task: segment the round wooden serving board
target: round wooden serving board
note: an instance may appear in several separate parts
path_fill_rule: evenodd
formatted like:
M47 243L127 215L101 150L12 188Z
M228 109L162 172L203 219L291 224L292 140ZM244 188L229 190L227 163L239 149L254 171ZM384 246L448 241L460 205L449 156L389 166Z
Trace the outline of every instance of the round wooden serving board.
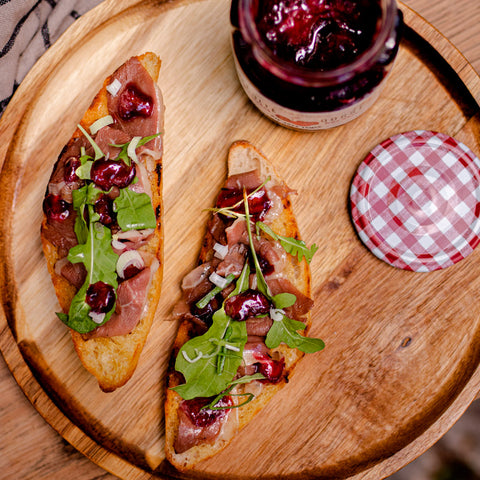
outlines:
M35 66L15 95L0 123L1 196L0 200L2 307L0 322L0 349L19 385L44 418L71 444L105 469L122 478L331 478L379 479L389 475L426 450L451 427L480 391L480 249L451 268L427 274L402 271L384 264L367 251L356 236L348 212L348 191L354 172L370 149L391 135L414 129L437 130L456 137L480 156L480 78L449 42L411 10L401 4L407 26L396 64L377 103L366 114L348 125L319 133L297 133L272 124L250 104L237 82L230 47L229 4L228 0L170 1L107 1L75 23ZM169 314L179 296L181 277L195 265L208 214L202 210L211 206L226 174L226 154L231 142L241 139L249 140L274 161L278 170L298 193L293 203L304 240L320 247L312 263L314 306L312 335L325 339L325 351L306 356L287 385L221 454L201 464L190 474L179 474L165 461L163 425L164 376L177 325ZM154 50L163 60L159 82L166 104L164 179L165 268L162 295L155 321L135 374L127 385L112 394L102 393L93 378L83 369L73 349L69 333L55 316L58 306L42 254L39 235L42 199L54 162L106 76L131 55Z

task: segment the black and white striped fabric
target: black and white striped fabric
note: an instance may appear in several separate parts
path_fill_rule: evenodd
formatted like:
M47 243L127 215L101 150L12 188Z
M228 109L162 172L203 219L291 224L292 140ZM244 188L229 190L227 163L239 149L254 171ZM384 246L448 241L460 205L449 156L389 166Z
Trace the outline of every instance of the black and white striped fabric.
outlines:
M0 116L1 116L19 84L37 60L77 18L98 4L102 0L0 0Z

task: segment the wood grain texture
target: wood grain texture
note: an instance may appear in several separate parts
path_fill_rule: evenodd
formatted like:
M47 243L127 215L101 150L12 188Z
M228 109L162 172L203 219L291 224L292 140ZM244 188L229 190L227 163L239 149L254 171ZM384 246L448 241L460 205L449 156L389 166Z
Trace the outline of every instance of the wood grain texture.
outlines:
M0 350L26 395L60 434L58 438L24 400L12 410L12 402L18 403L19 390L6 372L0 378L10 403L0 403L0 432L9 444L0 444L5 471L22 478L51 478L57 475L88 479L107 474L75 453L58 447L63 437L104 468L124 478L148 478L148 468L159 466L156 476L165 477L173 473L162 460L162 378L176 324L164 321L177 297L180 277L194 264L207 216L199 210L210 206L225 175L225 157L230 142L244 137L261 148L300 194L294 205L304 239L321 244L312 266L316 306L313 315L317 320L311 333L326 339L327 350L301 363L290 385L241 433L232 448L200 466L204 474L252 478L299 474L379 479L393 472L430 446L461 414L480 389L478 376L480 322L474 294L480 267L479 251L451 269L422 276L392 269L369 254L354 236L345 206L349 183L358 163L377 142L397 132L416 128L437 129L458 137L479 154L479 77L462 56L439 34L405 7L406 21L447 58L477 101L463 95L443 64L432 64L432 52L415 34L404 42L395 68L379 101L369 113L345 127L312 135L289 132L268 122L251 107L240 90L234 74L228 42L228 4L218 1L162 3L125 1L104 3L77 22L32 70L0 123L2 174L2 276L8 280L1 295L10 325L1 317ZM103 394L78 363L66 333L54 316L56 305L38 244L39 204L55 158L88 105L102 78L130 55L149 49L157 52L163 61L160 83L166 99L165 182L166 267L163 293L155 324L132 382L115 394ZM474 24L466 33L454 21L455 31L468 47L475 36ZM252 460L248 465L231 462L232 452ZM31 429L31 443L24 440L29 420L40 430ZM285 449L285 439L291 439L295 430L293 449ZM480 52L466 49L480 63ZM464 14L457 1L455 19ZM23 359L27 359L37 377L33 377ZM26 454L34 461L19 464ZM47 446L38 439L47 432ZM474 4L468 22L479 8ZM16 429L12 419L23 419ZM51 453L48 446L57 444L57 450ZM279 424L279 414L289 420ZM185 213L179 222L178 210Z

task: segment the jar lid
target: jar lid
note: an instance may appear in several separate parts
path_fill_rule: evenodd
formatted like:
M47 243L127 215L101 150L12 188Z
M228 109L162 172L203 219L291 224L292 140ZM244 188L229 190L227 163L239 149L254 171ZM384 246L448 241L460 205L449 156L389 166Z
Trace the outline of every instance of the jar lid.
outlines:
M374 255L393 266L403 269L420 272L433 271L451 266L469 255L480 242L480 161L468 147L445 134L428 131L412 131L391 137L375 147L360 165L354 177L350 192L350 203L352 219L359 236Z

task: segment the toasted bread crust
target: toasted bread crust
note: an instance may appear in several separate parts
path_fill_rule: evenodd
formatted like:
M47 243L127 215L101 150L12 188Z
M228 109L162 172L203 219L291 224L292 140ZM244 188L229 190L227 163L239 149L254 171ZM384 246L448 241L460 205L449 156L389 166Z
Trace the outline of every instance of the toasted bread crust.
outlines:
M160 295L163 270L163 229L162 218L163 214L161 160L158 160L156 169L148 174L152 195L152 203L156 216L157 224L154 234L147 244L138 249L154 254L160 264L152 279L143 316L140 321L130 334L111 337L92 338L86 341L78 332L71 330L71 334L75 349L85 369L95 376L101 389L106 392L110 392L123 385L130 379L135 369L152 323ZM71 302L76 293L76 288L62 276L55 272L55 264L60 259L58 249L42 235L41 237L43 249L47 262L47 267L52 279L57 297L63 312L68 313ZM108 115L106 86L111 82L111 75L105 79L102 87L79 123L86 129L98 119ZM137 58L155 82L157 82L161 63L159 58L150 51ZM77 128L72 136L71 140L81 135L81 131ZM45 214L42 223L42 231L46 226L47 220Z
M176 453L174 447L179 424L178 409L183 398L170 388L182 383L182 378L174 369L174 360L180 347L191 338L189 322L185 321L181 324L174 344L168 378L165 407L166 441L165 440L166 457L178 470L183 471L193 468L198 462L208 459L224 448L230 443L231 439L221 439L212 444L206 443L193 447L181 454ZM269 176L275 181L282 183L272 164L256 147L245 141L236 141L230 148L228 156L228 176L259 169L261 179ZM295 366L304 354L300 351L282 344L275 349L285 358L285 378L276 384L265 384L260 394L256 396L254 400L237 410L238 420L238 430L242 429L268 402L288 381L293 372ZM301 263L295 258L288 255L287 276L294 286L307 296L311 296L311 278L309 266L304 258ZM299 231L290 201L287 197L283 202L283 211L270 226L278 234L300 239ZM206 261L211 253L208 249L209 242L204 242L198 259L202 262ZM305 318L307 332L311 324L311 317L309 312Z

